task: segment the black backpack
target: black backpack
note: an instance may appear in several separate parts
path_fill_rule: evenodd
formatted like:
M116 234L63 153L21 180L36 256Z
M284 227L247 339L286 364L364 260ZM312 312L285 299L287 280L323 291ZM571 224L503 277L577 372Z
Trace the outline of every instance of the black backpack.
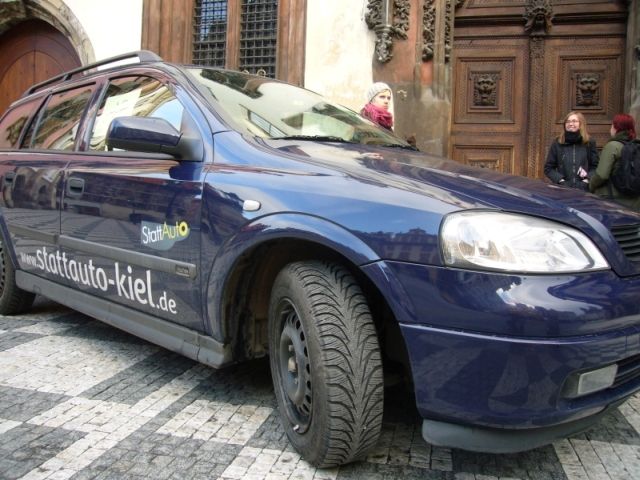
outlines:
M610 178L612 185L622 194L626 196L640 196L640 141L634 140L627 142L622 142L623 146L620 157L614 165Z

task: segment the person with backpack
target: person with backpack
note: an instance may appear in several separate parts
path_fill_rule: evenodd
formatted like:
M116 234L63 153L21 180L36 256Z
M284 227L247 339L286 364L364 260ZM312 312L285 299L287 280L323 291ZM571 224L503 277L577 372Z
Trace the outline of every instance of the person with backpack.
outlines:
M635 122L633 117L627 114L618 114L613 117L610 131L611 137L602 150L599 163L595 173L589 184L590 191L604 198L612 200L633 210L640 211L640 143L636 138Z
M555 184L588 191L590 179L593 175L598 164L598 155L595 140L591 139L587 130L587 123L583 113L572 111L565 116L561 133L550 146L544 167L544 173Z

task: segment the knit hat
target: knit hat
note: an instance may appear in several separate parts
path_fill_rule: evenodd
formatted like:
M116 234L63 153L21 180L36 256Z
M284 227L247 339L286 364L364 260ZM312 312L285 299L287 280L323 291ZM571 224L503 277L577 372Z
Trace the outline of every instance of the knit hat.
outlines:
M376 82L370 86L366 93L367 97L366 98L367 103L370 103L376 95L385 90L392 91L390 87L386 83L380 82Z

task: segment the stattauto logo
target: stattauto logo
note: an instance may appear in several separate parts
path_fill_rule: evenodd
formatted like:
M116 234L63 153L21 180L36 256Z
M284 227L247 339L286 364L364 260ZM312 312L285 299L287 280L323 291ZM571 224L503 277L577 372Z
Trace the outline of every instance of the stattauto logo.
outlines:
M166 222L162 224L151 222L141 221L141 244L157 250L169 250L178 241L186 239L189 235L190 229L186 221L176 221L175 226Z

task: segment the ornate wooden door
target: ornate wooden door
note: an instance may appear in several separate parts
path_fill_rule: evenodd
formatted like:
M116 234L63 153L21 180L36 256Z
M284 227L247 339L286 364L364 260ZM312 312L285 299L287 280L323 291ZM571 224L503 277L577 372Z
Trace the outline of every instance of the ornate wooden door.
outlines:
M563 127L563 118L569 111L576 110L586 114L589 130L601 148L609 137L609 128L612 117L622 109L623 101L626 7L620 2L593 0L509 0L468 0L456 11L454 32L452 122L449 150L451 157L460 162L541 179L548 147Z

